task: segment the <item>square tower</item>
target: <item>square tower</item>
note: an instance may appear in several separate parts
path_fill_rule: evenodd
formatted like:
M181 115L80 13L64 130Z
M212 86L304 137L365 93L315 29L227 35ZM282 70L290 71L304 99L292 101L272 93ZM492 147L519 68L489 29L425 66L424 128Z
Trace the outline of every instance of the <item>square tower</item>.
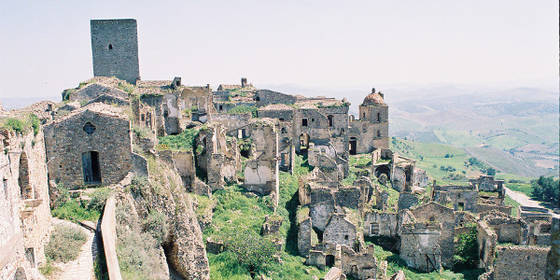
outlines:
M91 20L91 33L92 51L94 76L114 76L133 84L140 79L139 70L137 31L137 23L135 19L111 19L107 20Z

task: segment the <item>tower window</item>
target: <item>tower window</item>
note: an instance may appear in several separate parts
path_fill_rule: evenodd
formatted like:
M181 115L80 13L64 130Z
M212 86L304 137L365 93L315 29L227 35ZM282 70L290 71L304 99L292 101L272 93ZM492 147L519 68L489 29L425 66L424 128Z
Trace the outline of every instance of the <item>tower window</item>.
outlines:
M307 119L302 119L302 126L307 126L308 124Z
M377 137L381 137L381 134L379 130L377 130Z
M380 114L381 113L377 113L377 121L380 122L381 121Z
M330 115L328 117L328 125L329 127L333 127L333 117L334 116Z
M108 47L109 50L112 50L113 48L112 44L109 44Z

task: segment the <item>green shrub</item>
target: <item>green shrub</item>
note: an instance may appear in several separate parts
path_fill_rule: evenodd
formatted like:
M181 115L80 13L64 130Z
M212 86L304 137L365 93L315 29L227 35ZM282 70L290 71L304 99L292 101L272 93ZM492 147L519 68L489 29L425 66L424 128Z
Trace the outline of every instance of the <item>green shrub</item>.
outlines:
M240 114L251 113L252 117L257 117L257 108L256 106L244 105L240 105L235 107L234 107L227 112L229 114Z
M76 199L69 199L58 207L54 208L52 211L53 216L63 219L73 221L80 221L84 220L91 221L97 221L101 215L100 211L89 209Z
M168 224L167 226L166 216L162 213L153 210L151 210L143 223L144 231L149 232L153 238L157 240L158 245L161 245L164 241L165 233L167 232Z
M196 137L198 136L198 128L193 128L189 129L185 129L182 133L175 135L169 135L158 138L159 143L157 148L161 150L169 149L172 150L177 150L192 151Z
M78 257L82 246L86 241L87 237L85 233L81 230L67 225L56 225L52 233L49 241L45 249L45 255L48 260L56 262L66 262L74 260Z
M5 121L4 126L13 131L18 133L22 133L25 129L25 124L22 120L14 118L9 118Z
M104 188L96 189L90 196L91 200L88 202L87 209L92 211L96 211L100 213L102 212L105 205L106 200L108 199L112 192L113 191L109 188L105 187Z
M472 269L477 267L479 259L478 255L478 251L477 232L476 227L472 227L469 232L458 235L455 247L455 255L453 256L454 270Z
M118 88L128 93L128 94L132 94L134 90L134 86L131 84L130 83L121 81L121 82L118 83Z
M274 262L274 255L277 251L274 243L267 238L261 236L255 232L247 229L242 229L232 234L229 238L225 240L225 246L226 250L233 253L238 263L246 267L249 272L261 272L263 271Z

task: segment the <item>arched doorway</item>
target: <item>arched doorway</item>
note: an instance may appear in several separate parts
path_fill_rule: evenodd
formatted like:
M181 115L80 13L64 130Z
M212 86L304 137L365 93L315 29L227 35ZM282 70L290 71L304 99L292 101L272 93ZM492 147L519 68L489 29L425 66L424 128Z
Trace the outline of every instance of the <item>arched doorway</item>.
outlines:
M32 199L33 197L33 191L29 178L29 169L27 153L23 152L20 157L19 164L19 174L18 183L20 187L20 190L22 199Z

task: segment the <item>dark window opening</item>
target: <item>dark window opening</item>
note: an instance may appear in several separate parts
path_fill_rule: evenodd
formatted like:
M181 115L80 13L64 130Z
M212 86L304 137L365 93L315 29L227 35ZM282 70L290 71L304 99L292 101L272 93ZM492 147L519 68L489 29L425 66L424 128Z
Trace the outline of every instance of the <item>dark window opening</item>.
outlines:
M167 118L168 116L168 111L166 110L164 110L163 114L164 118Z
M282 127L284 128L281 128L281 133L283 134L287 133L287 132L286 128Z
M377 137L381 137L381 134L379 130L377 130Z
M366 116L365 111L362 116L362 117L364 120Z
M432 215L429 219L429 221L434 222L435 221L435 217L433 216Z
M35 268L35 255L34 248L25 248L25 254L26 258L33 268L34 266Z
M20 157L19 166L19 173L18 182L20 187L21 197L24 199L32 199L33 197L33 192L32 187L30 183L29 176L29 172L28 159L26 153L22 153Z
M95 151L88 152L82 153L82 164L84 180L84 183L89 184L97 184L101 183L101 179L99 159L99 153Z
M260 101L260 97L258 96L256 96L256 101Z
M335 263L335 259L334 255L327 255L325 261L326 266L330 268L331 267L333 267Z
M145 121L145 115L143 114L141 114L141 121Z
M328 117L328 125L329 127L333 127L333 117L334 116L330 115Z
M284 121L284 118L279 118L280 121Z
M6 201L8 198L8 181L5 177L3 180L3 188L4 194Z
M96 129L96 128L92 123L88 122L84 125L83 130L88 134L92 134Z
M312 118L311 121L314 122L314 118Z
M308 126L308 120L306 119L302 119L302 126L306 126L304 127Z
M463 202L459 202L458 205L458 209L459 211L463 211L464 209L464 203Z
M223 110L223 106L221 105L219 105L219 111L222 111Z
M344 238L347 242L349 239L349 235L344 235Z
M112 50L113 48L112 44L109 44L108 47L109 50Z
M380 114L381 113L377 113L377 121L380 122L381 121Z

